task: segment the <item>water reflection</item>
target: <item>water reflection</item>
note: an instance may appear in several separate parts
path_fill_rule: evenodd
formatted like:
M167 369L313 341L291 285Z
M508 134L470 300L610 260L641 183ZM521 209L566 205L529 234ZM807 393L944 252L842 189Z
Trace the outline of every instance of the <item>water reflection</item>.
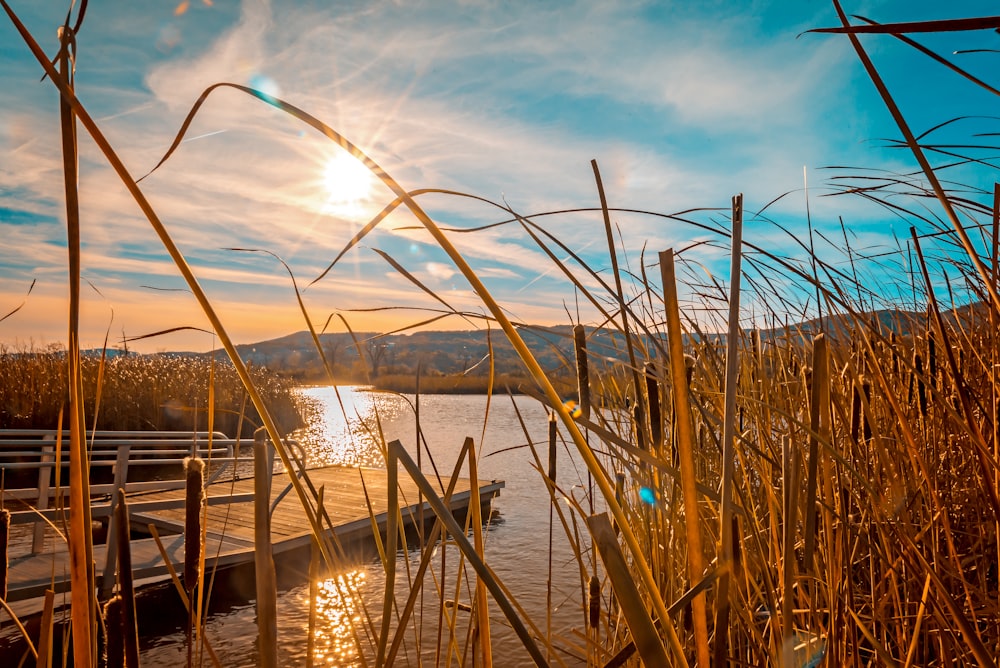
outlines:
M399 401L386 401L382 394L355 387L308 387L300 390L305 406L305 418L308 426L292 434L309 452L308 466L313 467L332 465L381 467L385 465L381 453L378 421L397 417L402 408Z
M571 667L586 665L586 660L572 655L580 630L586 628L585 581L576 564L576 553L557 523L551 548L547 539L551 505L548 492L539 475L528 441L543 449L547 441L548 421L546 410L528 397L491 401L487 417L487 398L479 395L426 395L419 398L350 387L302 388L303 398L312 402L308 428L294 435L309 453L309 466L333 464L384 467L379 446L383 442L375 419L377 414L385 441L397 439L415 456L416 430L415 409L419 403L420 424L425 444L422 460L423 471L436 479L435 469L445 475L451 471L466 436L473 436L479 451L480 479L504 479L507 485L493 506L502 513L502 521L493 523L485 541L488 564L533 621L551 626L552 637L567 639L558 660ZM312 654L315 665L373 666L386 581L382 563L376 560L323 580L316 601ZM394 665L403 668L448 664L444 654L464 646L470 614L445 607L442 598L468 603L471 598L456 570L461 560L452 544L435 554L434 567L424 582L425 592L403 632L405 640ZM208 636L223 665L256 665L256 617L252 603L213 612L208 621ZM306 666L310 603L309 584L304 582L278 595L279 660L283 666ZM520 642L491 601L493 661L498 668L518 668L530 661ZM143 666L155 668L181 666L187 653L183 632L160 636L142 650ZM586 507L586 470L564 442L558 450L560 485L578 505ZM397 564L395 595L398 606L409 594L408 578L402 574L419 566L419 551L404 554ZM439 646L438 619L443 612L445 621ZM446 553L447 571L441 575L441 554ZM549 549L554 573L548 574ZM456 623L453 632L448 626L453 614ZM547 586L552 585L550 610ZM522 418L529 433L521 429Z
M359 663L359 639L355 634L362 632L362 619L358 604L358 597L361 593L366 577L366 571L359 569L328 578L318 583L316 600L314 601L315 625L312 636L314 665L354 666Z

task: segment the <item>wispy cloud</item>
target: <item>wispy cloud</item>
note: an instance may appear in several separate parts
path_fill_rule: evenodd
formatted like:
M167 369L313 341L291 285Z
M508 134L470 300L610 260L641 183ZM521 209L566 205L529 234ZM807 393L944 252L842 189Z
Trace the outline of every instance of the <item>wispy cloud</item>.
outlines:
M765 212L798 236L806 230L802 166L873 163L903 172L909 163L864 141L890 133L854 67L847 41L798 34L833 19L832 10L783 2L679 6L657 3L300 3L248 0L240 4L193 5L179 17L167 5L150 9L93 6L80 37L78 92L136 177L146 173L162 156L191 106L206 87L221 81L255 86L304 108L358 144L407 188L445 188L483 196L526 215L599 205L590 159L599 163L610 206L670 213L697 207L720 209L688 215L699 222L724 224L731 194L744 191L750 212L784 192L792 192ZM319 274L362 225L392 198L380 185L348 208L332 205L324 183L324 167L341 149L289 117L234 90L220 90L206 103L174 157L141 184L165 224L210 290L238 318L241 335L264 338L300 328L285 269L271 259L223 250L230 247L267 248L288 262L302 286ZM64 269L62 193L55 95L8 25L0 28L0 88L18 93L0 95L0 300L18 300L26 280L45 280L29 301L48 307L57 302ZM176 274L141 214L86 137L81 137L86 274L99 286L121 327L131 332L180 325L190 298L157 294L154 314L147 285L177 285ZM380 248L462 308L476 308L475 298L407 212L400 209L344 258L329 278L305 291L317 312L424 302L425 297L369 249ZM540 248L515 223L470 234L450 234L472 263L522 318L561 321L572 292ZM885 213L845 198L823 198L825 174L810 173L810 208L815 226L837 234L842 214L860 248L892 247L891 235L864 226ZM650 216L614 213L616 235L635 263L641 249L683 248L713 236L692 225ZM592 211L536 219L599 271L609 262L601 217ZM504 210L465 198L428 194L419 200L442 225L466 229L509 218ZM64 325L28 308L1 326L0 340L34 330L56 340ZM19 9L36 34L49 34L66 10L52 3L30 3ZM778 253L795 249L794 240L764 220L747 226L755 242ZM712 268L724 266L725 241L691 249L691 260ZM359 322L382 326L392 316L355 314ZM275 315L248 325L255 303Z

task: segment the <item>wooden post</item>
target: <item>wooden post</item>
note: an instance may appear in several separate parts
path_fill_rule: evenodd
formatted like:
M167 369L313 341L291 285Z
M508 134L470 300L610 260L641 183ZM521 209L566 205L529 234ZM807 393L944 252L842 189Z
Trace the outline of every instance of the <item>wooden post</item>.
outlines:
M107 599L112 593L115 578L114 577L118 555L118 534L117 527L118 519L117 508L124 500L124 490L126 485L130 448L130 444L126 444L119 446L114 467L114 488L109 516L108 533L106 543L106 559L102 579L102 585L100 591L100 598Z
M265 668L277 668L276 578L271 541L270 516L270 501L273 464L273 448L266 440L267 432L263 429L258 429L254 436L254 491L255 547L256 605L258 632L258 666Z
M44 510L48 508L50 485L54 469L46 464L54 460L54 445L42 445L41 449L38 486L39 492L35 507L39 510ZM34 524L31 550L32 554L39 554L44 548L45 522L39 521ZM51 436L47 434L42 438L47 441ZM61 473L56 469L54 473L57 477ZM54 442L57 437L52 433L51 437Z

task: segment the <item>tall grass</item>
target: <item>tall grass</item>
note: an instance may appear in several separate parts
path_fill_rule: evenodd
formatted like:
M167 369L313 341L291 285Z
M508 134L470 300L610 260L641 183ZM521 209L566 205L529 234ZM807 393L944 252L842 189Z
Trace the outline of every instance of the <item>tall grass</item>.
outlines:
M126 354L106 357L88 355L81 358L83 400L87 410L89 428L124 430L205 430L208 426L208 387L212 383L215 403L214 423L217 429L231 436L249 437L261 421L254 406L247 405L247 393L231 364L216 362L213 376L213 362L207 357ZM60 349L15 349L0 344L0 428L53 429L66 396L66 352ZM301 426L292 382L262 367L250 367L250 374L276 416L285 434ZM237 433L243 411L242 435ZM100 408L95 408L100 395Z
M416 200L428 191L407 191L346 138L299 108L249 88L228 84L303 121L349 151L392 189L396 199L346 246L345 253L399 206L408 208L464 275L522 360L527 379L520 390L538 397L561 421L563 438L574 446L588 478L585 500L555 506L580 574L582 637L564 638L542 631L491 570L475 512L472 527L459 525L427 478L398 442L382 443L390 474L414 477L437 519L428 544L441 535L445 549L408 544L393 512L384 545L378 540L387 584L380 617L364 608L352 633L360 654L380 666L395 658L408 631L420 638L423 621L411 615L418 595L438 606L438 662L488 665L500 655L487 607L496 604L524 648L501 651L536 663L709 665L713 645L716 665L993 665L1000 650L1000 602L996 596L1000 558L996 368L998 363L996 256L978 252L955 212L997 224L996 204L972 206L944 189L853 33L852 43L897 120L905 138L950 223L931 238L913 235L914 265L922 279L909 287L922 303L916 311L899 310L866 287L865 268L844 242L851 273L823 261L804 242L802 259L781 257L732 232L743 211L734 205L732 220L700 224L687 214L667 216L706 235L733 255L730 290L670 249L654 265L641 256L637 275L622 266L596 162L594 168L612 272L610 280L546 231L538 219L483 200L534 242L623 345L624 359L598 383L586 336L577 334L578 401L589 402L579 411L564 401L572 390L547 375L479 275ZM45 60L46 71L121 175L196 292L286 465L289 459L260 389L237 355L188 268L137 187L61 76ZM343 565L338 545L320 535L326 515L309 484L296 487L328 567ZM743 290L754 305L754 326L738 327L741 312L694 316L678 298L682 288L705 306L733 304ZM977 304L939 303L942 288L927 254L931 246L961 277L962 293ZM40 371L28 380L39 391L65 392L66 376ZM419 568L397 573L396 549L418 548ZM554 504L559 497L553 465L547 475L538 459L539 480ZM173 152L214 85L199 99L165 158ZM796 312L789 289L814 301ZM474 445L468 440L469 476L476 478ZM463 604L472 612L463 628L456 615ZM397 580L408 589L404 604L395 597ZM164 400L131 409L157 413ZM148 367L137 372L148 381L163 369ZM441 578L424 578L435 558ZM299 298L305 322L318 343L308 312ZM344 596L358 597L356 588L343 583ZM404 279L414 281L399 262L392 262ZM105 390L102 409L116 404Z

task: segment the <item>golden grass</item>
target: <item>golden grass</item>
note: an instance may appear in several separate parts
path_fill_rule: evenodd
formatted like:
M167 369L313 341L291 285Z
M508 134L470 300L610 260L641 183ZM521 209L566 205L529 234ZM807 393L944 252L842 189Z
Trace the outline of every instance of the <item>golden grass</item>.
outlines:
M88 355L81 358L83 397L88 416L88 428L102 430L207 430L209 426L209 387L214 395L214 428L232 437L249 437L260 424L260 418L253 406L248 406L241 417L247 394L231 364L216 363L213 371L211 359L203 357L128 354L109 356L102 361L98 356ZM0 428L31 428L50 429L57 423L59 412L65 401L67 377L66 352L60 349L9 348L0 344ZM250 374L286 434L301 425L292 383L263 367L251 367ZM94 407L100 394L100 410Z

